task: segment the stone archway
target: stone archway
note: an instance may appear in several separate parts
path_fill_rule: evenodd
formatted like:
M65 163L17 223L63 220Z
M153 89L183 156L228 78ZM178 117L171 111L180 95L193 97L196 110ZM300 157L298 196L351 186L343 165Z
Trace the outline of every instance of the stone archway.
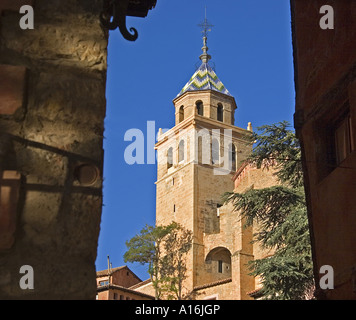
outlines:
M210 274L211 281L219 280L229 278L231 277L231 252L227 248L223 247L215 247L214 249L210 250L205 259L205 267L208 274Z

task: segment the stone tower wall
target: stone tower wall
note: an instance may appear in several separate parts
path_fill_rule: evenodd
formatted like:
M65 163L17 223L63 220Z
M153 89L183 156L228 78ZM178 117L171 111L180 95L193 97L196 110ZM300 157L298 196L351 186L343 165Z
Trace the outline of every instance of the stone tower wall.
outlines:
M234 183L232 179L235 171L221 174L220 170L223 164L202 163L203 158L201 154L204 147L199 144L195 134L200 134L202 129L206 130L208 136L202 136L202 145L207 141L209 149L205 152L211 153L212 138L216 137L219 142L219 151L222 158L227 148L224 138L224 128L232 131L232 141L236 147L236 163L241 163L251 151L251 146L243 139L250 132L230 125L231 117L226 116L222 123L213 117L218 102L222 102L226 108L226 114L232 113L235 107L230 97L210 92L195 92L187 94L174 101L178 112L181 104L187 108L184 120L177 122L176 126L161 136L156 146L158 157L156 220L156 224L169 224L172 220L180 223L185 227L193 231L194 237L193 247L187 258L188 278L185 282L185 286L189 292L197 287L219 280L224 280L231 275L230 264L224 260L223 269L229 271L218 274L215 269L217 261L212 261L208 267L206 261L209 252L220 247L228 249L230 257L236 250L237 242L241 240L235 240L237 231L236 221L223 220L224 226L220 225L220 220L217 214L218 206L222 201L222 193L234 190ZM196 100L201 100L209 112L201 116L193 112ZM181 139L185 139L185 154L183 162L179 162L179 143ZM173 151L173 163L169 166L167 162L169 148ZM176 113L178 119L180 115ZM215 137L213 131L217 134Z

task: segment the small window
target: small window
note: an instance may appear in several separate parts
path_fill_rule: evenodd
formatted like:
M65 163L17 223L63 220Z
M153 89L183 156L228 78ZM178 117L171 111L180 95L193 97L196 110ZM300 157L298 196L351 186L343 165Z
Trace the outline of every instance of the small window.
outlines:
M218 203L217 206L217 216L219 219L220 215L220 209L222 206L222 205Z
M351 120L350 114L349 113L339 121L335 127L334 133L335 145L335 149L336 161L337 165L341 163L354 149L354 145L352 129Z
M120 300L125 300L124 295L120 295Z
M170 147L167 152L167 169L171 168L173 165L173 149L174 148Z
M350 116L350 106L347 100L343 105L337 107L316 121L315 125L317 129L316 132L315 157L318 164L317 169L319 182L327 176L348 157L349 154L355 150L355 145L352 120Z
M196 104L197 114L203 116L204 114L203 106L203 102L201 101L197 101Z
M223 108L222 104L219 103L217 109L217 120L222 122L223 120Z
M179 142L178 149L178 162L184 161L184 152L185 154L184 146L185 148L184 144L184 140L182 140Z
M117 300L118 296L118 294L116 293L114 293L113 298L115 300Z
M179 109L179 122L182 122L184 119L184 106L182 105Z
M104 281L100 281L99 284L100 286L104 286L109 284L109 281L107 280L102 280Z
M236 148L234 144L230 144L229 147L229 168L230 170L235 172L237 170L236 161Z
M218 273L222 273L223 271L223 261L222 260L218 260Z

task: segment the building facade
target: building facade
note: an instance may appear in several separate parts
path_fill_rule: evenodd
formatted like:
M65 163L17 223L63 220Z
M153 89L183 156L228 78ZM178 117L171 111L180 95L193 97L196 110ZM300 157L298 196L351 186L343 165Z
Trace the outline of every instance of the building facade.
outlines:
M250 139L252 128L250 122L245 130L235 126L236 101L223 84L209 64L210 56L207 52L207 37L205 32L203 39L204 44L201 58L201 65L173 101L175 116L175 126L166 132L160 132L156 146L158 162L156 188L156 225L166 225L174 221L193 232L193 244L187 258L187 278L183 285L185 294L192 299L253 299L251 294L259 288L259 281L249 275L248 262L256 257L261 258L268 254L252 243L253 228L245 228L244 223L230 205L223 205L221 196L226 192L236 191L242 192L251 187L262 188L276 183L271 173L242 164L252 150ZM137 285L136 290L153 294L153 288L148 284Z
M314 1L292 0L291 4L296 97L294 126L301 144L303 168L314 265L314 276L317 289L316 294L317 299L356 299L356 184L356 151L356 44L354 40L356 36L356 2L347 0L337 1L318 0ZM321 271L323 266L330 266L333 270L333 287L325 290L319 286L319 281L325 273Z
M115 268L110 268L106 270L101 270L96 273L97 291L96 299L99 300L153 300L155 297L135 290L136 285L142 283L141 279L135 274L126 266L122 266Z

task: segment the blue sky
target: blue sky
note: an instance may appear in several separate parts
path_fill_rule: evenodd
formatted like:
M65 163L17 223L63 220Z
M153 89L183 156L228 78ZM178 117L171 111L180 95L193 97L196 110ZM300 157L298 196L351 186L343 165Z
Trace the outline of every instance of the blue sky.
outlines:
M209 53L212 57L210 64L215 66L215 70L219 78L234 97L238 107L235 113L235 126L246 128L248 122L252 122L253 128L286 120L292 124L295 102L290 13L289 0L158 0L155 9L151 10L146 18L127 17L127 26L136 28L140 37L134 42L129 42L123 38L118 30L110 32L108 55L107 100L107 113L105 122L104 159L104 202L96 265L97 270L107 269L107 256L109 254L113 267L124 265L123 256L126 250L125 242L138 233L147 224L153 225L155 221L155 208L156 200L155 185L157 168L155 164L126 164L124 157L125 148L132 142L124 141L125 131L137 127L146 135L147 121L155 121L156 131L160 128L170 128L174 126L174 110L172 101L193 74L200 63L199 57L202 45L202 33L197 25L203 21L205 5L207 9L207 18L214 26L208 37ZM127 264L143 281L148 278L146 268L137 264Z

